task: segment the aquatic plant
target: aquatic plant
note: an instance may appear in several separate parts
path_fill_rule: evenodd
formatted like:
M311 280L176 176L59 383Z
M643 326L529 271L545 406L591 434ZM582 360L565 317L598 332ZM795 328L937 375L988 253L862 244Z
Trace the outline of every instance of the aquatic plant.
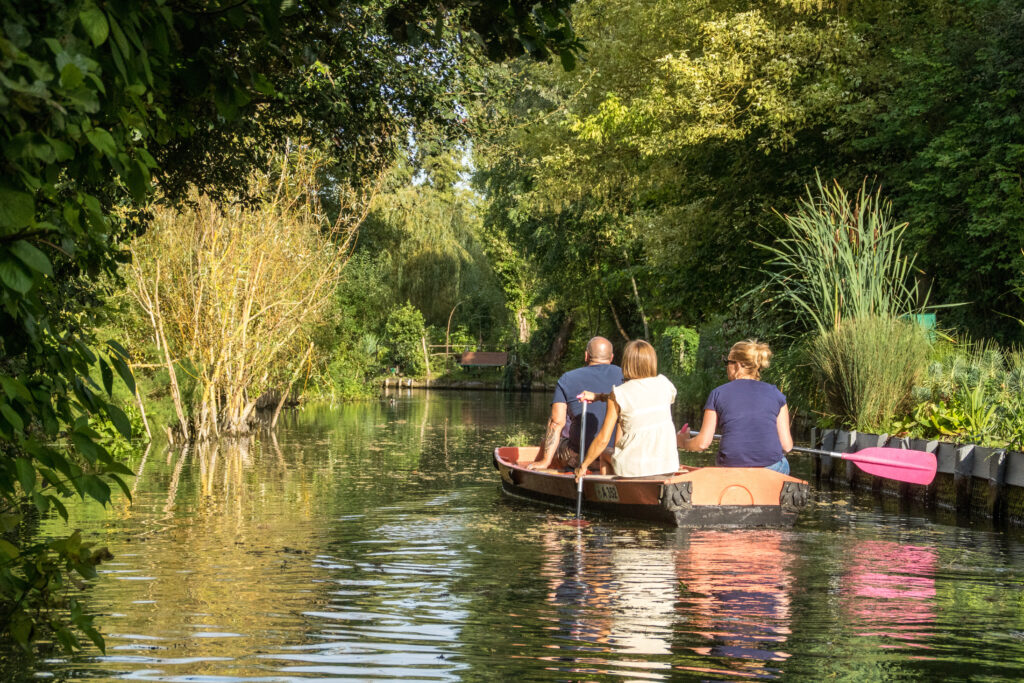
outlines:
M915 405L907 414L895 420L891 427L893 433L905 433L917 436L945 438L987 446L1020 448L1024 441L1024 350L1003 348L990 341L965 341L958 343L944 343L936 346L930 364L912 393Z
M788 234L778 239L774 245L758 245L771 256L764 271L767 277L766 290L775 293L782 303L789 306L796 317L807 322L823 335L846 321L870 318L892 319L922 310L927 297L912 277L914 257L903 254L902 238L908 224L894 221L890 201L882 197L880 190L870 192L865 181L852 199L837 181L826 185L817 174L815 191L807 187L807 196L798 202L798 210L792 215L780 215L788 229Z

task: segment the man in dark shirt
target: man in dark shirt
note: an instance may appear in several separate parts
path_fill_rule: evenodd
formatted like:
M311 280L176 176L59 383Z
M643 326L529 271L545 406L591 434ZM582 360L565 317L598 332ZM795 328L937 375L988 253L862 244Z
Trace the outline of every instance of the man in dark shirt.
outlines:
M579 465L580 435L582 406L576 396L585 390L597 393L608 393L623 382L622 371L617 365L612 364L613 351L611 342L604 337L594 337L588 342L584 358L585 366L564 373L557 382L545 437L535 461L527 465L528 469L563 468L575 468ZM588 406L585 443L589 444L599 430L605 417L606 403L596 402Z

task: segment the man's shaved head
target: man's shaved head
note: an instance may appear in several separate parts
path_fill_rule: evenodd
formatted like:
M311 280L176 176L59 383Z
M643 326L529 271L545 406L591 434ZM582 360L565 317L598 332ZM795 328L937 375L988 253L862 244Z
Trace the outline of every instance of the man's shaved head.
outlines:
M600 364L611 363L613 356L613 348L611 342L604 337L596 336L589 340L586 349L590 363Z

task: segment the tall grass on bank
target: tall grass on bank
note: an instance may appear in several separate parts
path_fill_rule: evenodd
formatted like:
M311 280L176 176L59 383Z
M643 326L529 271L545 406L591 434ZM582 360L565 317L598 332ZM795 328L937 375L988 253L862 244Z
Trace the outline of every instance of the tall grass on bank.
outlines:
M923 330L915 323L877 316L872 316L851 320L822 334L809 345L809 358L822 382L827 410L843 424L864 431L886 431L894 416L906 413L912 402L913 390L925 370L930 345Z
M836 182L825 185L818 175L814 192L810 187L793 215L781 216L789 229L788 236L780 238L774 245L759 245L771 255L765 271L768 278L767 289L776 292L782 303L790 306L797 318L808 322L821 333L837 328L845 321L869 318L896 318L920 309L924 298L912 276L914 258L903 254L901 241L908 224L895 222L890 202L882 198L880 191L870 192L865 182L853 198Z

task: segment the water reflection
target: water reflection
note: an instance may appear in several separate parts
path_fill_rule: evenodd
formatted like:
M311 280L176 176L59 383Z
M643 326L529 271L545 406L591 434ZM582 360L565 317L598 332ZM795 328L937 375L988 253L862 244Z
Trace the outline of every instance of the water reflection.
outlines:
M749 531L679 530L662 547L652 547L635 538L615 536L598 528L583 532L567 531L555 523L540 536L545 553L542 572L548 583L546 599L558 616L558 640L549 647L563 651L551 661L570 661L587 666L567 671L623 674L623 665L631 667L630 675L661 679L672 677L672 669L729 677L776 677L780 672L775 663L790 657L783 649L790 633L793 549L792 532L776 530ZM697 657L678 657L681 646ZM704 663L695 666L686 660L699 660ZM595 657L595 653L608 654L608 658Z
M903 545L888 541L871 540L858 543L852 550L844 585L845 607L853 622L855 631L862 636L871 636L895 640L899 643L883 642L879 647L928 647L924 643L933 633L936 617L936 593L935 578L938 559L935 551L931 548Z
M680 551L678 568L680 587L687 592L681 600L693 617L692 631L706 639L707 644L693 647L695 654L726 658L730 663L728 671L733 675L771 677L778 675L777 664L790 656L783 648L791 632L791 595L794 583L792 566L796 558L795 537L789 530L742 530L728 531L708 530L692 534L686 553Z
M154 449L136 455L133 500L108 507L78 502L70 506L71 526L115 553L85 597L107 635L108 653L38 661L31 671L0 677L12 681L47 675L63 680L124 678L167 681L440 680L738 680L747 678L933 680L944 676L1015 680L1024 676L1024 640L1018 599L1024 582L1024 547L1017 538L872 512L871 502L812 505L792 530L679 530L594 516L585 530L564 526L562 512L503 498L489 459L492 448L514 431L533 434L549 413L548 399L474 393L408 397L340 408L312 407L287 419L277 436L179 451ZM43 521L52 534L66 531L56 519Z

